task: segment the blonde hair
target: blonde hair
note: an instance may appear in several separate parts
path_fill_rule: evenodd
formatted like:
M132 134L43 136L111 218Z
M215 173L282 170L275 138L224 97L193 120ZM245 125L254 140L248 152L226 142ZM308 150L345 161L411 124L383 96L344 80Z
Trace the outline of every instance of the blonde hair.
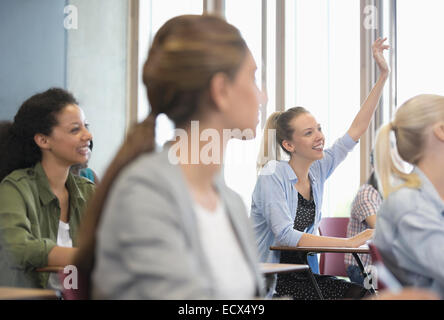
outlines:
M292 140L293 129L290 124L293 119L304 113L309 113L304 107L294 107L284 111L279 111L272 113L268 118L264 130L260 149L257 160L257 167L258 173L270 160L282 160L283 158L281 151L284 151L289 157L290 153L282 146L283 140Z
M444 97L438 95L425 94L414 97L407 101L398 109L392 122L380 128L377 135L375 151L376 151L375 164L376 172L380 183L384 198L385 198L391 193L403 187L416 188L420 186L421 182L418 176L414 173L406 173L400 170L397 165L394 158L393 151L398 153L400 158L404 161L413 165L417 165L424 155L425 143L428 130L432 125L441 119L444 119ZM405 181L400 185L394 188L390 181L390 177L397 177ZM395 148L391 148L390 136L392 130L396 139Z

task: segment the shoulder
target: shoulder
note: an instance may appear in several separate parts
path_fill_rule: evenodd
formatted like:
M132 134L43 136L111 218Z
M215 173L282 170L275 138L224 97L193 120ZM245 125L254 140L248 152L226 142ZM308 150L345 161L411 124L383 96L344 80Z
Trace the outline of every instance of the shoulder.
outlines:
M338 153L349 152L354 149L354 148L359 142L353 140L353 138L347 133L341 137L335 140L333 144L328 148L324 150L327 153L335 154Z
M160 161L159 154L153 153L146 153L139 156L129 164L123 168L113 182L107 197L105 208L107 220L112 221L116 224L126 225L131 224L133 228L142 219L149 219L158 215L162 219L170 219L179 210L178 203L186 194L183 187L183 182L179 181L180 175L172 173L180 170L175 166L166 164Z
M412 204L417 203L418 200L422 200L422 197L421 193L419 189L406 187L403 187L398 190L397 190L390 194L387 200L387 202L391 204L395 204L400 207L412 207Z
M80 191L89 197L92 195L95 190L95 184L89 179L81 176L73 175L72 175L74 182Z
M287 174L287 172L288 162L284 161L280 161L272 160L267 163L260 171L258 176L258 180L283 180Z
M4 178L0 184L0 201L1 205L8 203L10 204L19 202L21 203L23 202L28 203L35 202L38 192L38 187L35 175L34 168L27 168L25 169L19 169L14 171Z
M12 185L19 189L25 188L25 189L30 187L34 185L36 185L36 176L34 168L25 168L23 169L19 169L15 170L3 179L0 185L5 186L7 185L10 186Z
M26 180L30 181L35 180L35 172L34 168L30 168L18 169L13 171L7 176L3 179L13 182L17 182Z
M178 178L178 168L169 161L167 151L163 151L161 152L154 152L142 154L138 157L123 170L121 174L122 178L131 180L144 181L160 185L165 184L166 180L173 180Z
M181 173L179 167L168 162L168 157L163 153L157 153L153 152L143 154L139 156L122 170L118 175L113 183L112 190L113 197L119 201L127 201L131 202L133 199L142 197L146 199L150 198L153 202L155 198L158 202L172 201L177 196L179 185L183 185Z
M389 217L390 215L390 220L398 220L405 216L406 213L416 212L420 209L421 203L424 203L424 200L419 189L404 187L397 190L390 194L384 202L379 213L381 217Z

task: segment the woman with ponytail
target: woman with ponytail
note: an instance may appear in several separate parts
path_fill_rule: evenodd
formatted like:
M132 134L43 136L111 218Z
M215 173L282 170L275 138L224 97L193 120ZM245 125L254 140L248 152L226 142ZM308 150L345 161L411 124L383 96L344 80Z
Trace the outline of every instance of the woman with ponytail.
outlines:
M225 186L221 172L221 164L226 141L212 151L211 155L219 157L218 161L208 163L203 157L209 150L200 138L210 131L222 138L224 130L255 130L258 120L260 93L255 83L256 64L238 30L220 18L213 16L186 15L173 18L164 24L155 36L143 70L143 81L147 88L151 111L147 119L133 129L107 170L87 211L88 217L82 229L80 249L76 264L90 285L92 298L115 299L247 299L263 294L262 276L258 268L257 253L246 210L240 197ZM175 125L180 140L166 144L161 152L154 152L154 130L156 118L161 113L167 115Z
M378 213L374 242L381 252L385 263L404 285L428 288L434 290L444 299L444 257L442 250L444 243L444 96L427 94L417 96L407 101L397 110L392 122L382 127L378 133L376 143L376 171L385 199ZM409 173L404 169L401 160L410 164L413 168Z
M89 180L72 175L69 168L73 165L86 162L89 154L89 145L92 138L83 113L74 97L64 89L52 88L42 93L36 94L24 102L11 123L3 123L0 132L0 285L60 289L60 284L56 275L43 272L36 272L36 269L51 266L64 266L72 264L77 244L76 234L88 200L94 190L94 185Z
M377 39L372 46L373 54L380 71L380 76L345 135L336 141L331 148L324 150L324 136L320 126L312 115L303 107L291 108L283 112L274 113L270 116L264 131L264 159L259 157L258 166L264 165L259 174L252 198L251 218L255 231L261 262L306 263L304 257L296 252L287 252L271 251L269 246L313 246L358 247L366 242L372 236L373 230L366 230L351 238L335 238L315 235L321 219L322 198L325 181L353 148L367 129L379 101L385 83L389 73L389 69L383 56L383 51L389 47L383 44L386 39ZM278 296L291 296L296 299L317 299L317 294L306 276L293 273L279 275L277 279L276 292ZM327 299L350 298L360 297L364 291L363 287L343 281L316 275L322 293ZM308 262L313 272L319 273L317 256L308 256ZM289 157L289 161L278 161L281 150Z

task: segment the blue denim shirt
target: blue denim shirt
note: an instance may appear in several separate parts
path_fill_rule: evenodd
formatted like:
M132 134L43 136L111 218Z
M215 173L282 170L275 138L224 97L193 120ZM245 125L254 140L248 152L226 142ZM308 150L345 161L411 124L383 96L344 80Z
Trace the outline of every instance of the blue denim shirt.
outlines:
M404 187L392 193L383 203L378 213L374 239L375 245L381 250L395 258L397 265L406 271L405 278L411 286L423 287L434 290L444 298L444 256L443 252L444 242L444 202L431 182L419 168L415 167L414 171L419 177L422 183L419 189Z
M314 234L318 227L321 219L321 213L324 184L326 180L354 147L357 143L346 133L342 138L338 139L331 148L325 150L323 159L315 161L309 169L309 176L316 208L315 223L302 232L293 229L298 203L298 192L294 186L298 180L297 176L287 161L271 161L261 170L253 193L250 218L254 229L261 262L280 263L280 252L268 250L270 246L280 245L285 246L296 246L304 232ZM309 256L308 262L313 272L319 273L318 261L316 256Z

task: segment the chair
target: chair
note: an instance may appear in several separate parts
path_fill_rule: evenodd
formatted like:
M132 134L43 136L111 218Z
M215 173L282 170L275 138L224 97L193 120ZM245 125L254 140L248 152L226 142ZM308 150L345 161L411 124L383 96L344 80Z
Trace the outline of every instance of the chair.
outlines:
M413 286L414 283L409 282L406 275L406 271L398 265L395 259L384 255L387 258L383 258L383 255L379 250L372 242L368 244L373 263L376 267L378 276L377 278L378 282L378 289L385 289L396 290L400 291L403 286Z
M61 293L63 300L89 300L88 291L89 287L88 286L88 282L86 277L81 273L77 273L73 276L77 276L77 288L65 288L65 279L70 275L66 274L61 269L58 273L59 278L62 285L63 289ZM69 278L68 281L69 283Z
M373 243L369 243L368 245L369 247L370 253L372 260L373 265L378 269L380 269L381 264L383 266L384 264L381 256L378 249L377 248ZM381 290L386 289L386 287L383 282L380 281L378 277L377 283L378 281L378 289Z
M320 274L327 275L333 275L337 276L348 277L345 266L344 261L344 253L321 253L320 260ZM321 220L319 228L319 232L321 236L339 237L344 238L346 237L348 222L349 224L349 218L341 217L328 217Z

